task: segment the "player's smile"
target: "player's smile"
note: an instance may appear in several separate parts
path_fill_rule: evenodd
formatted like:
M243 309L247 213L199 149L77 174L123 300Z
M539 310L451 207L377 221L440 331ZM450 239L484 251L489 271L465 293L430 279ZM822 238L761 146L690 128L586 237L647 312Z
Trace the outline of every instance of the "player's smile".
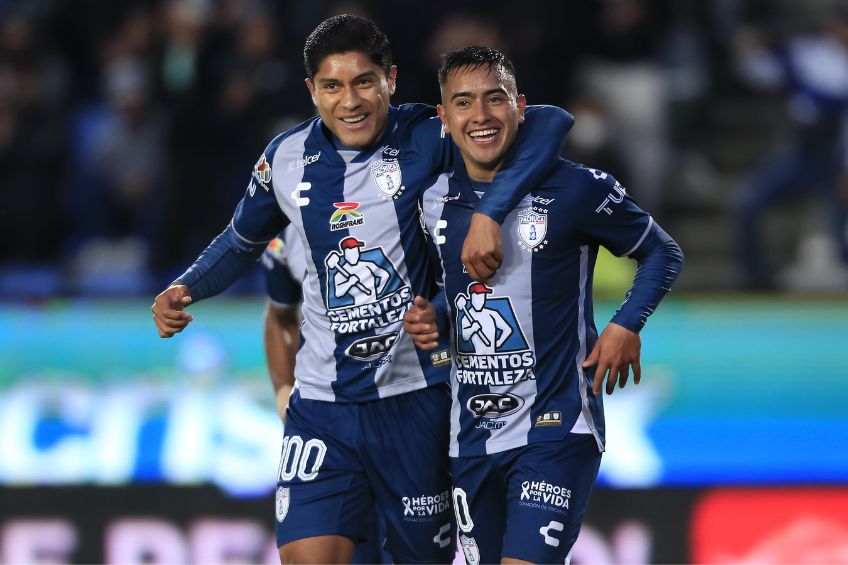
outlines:
M393 66L388 75L364 53L356 51L331 54L324 58L312 80L307 79L306 83L322 121L345 146L363 149L376 143L383 133L387 119L390 97L395 88L396 70Z
M497 134L501 131L500 128L486 128L484 129L479 129L471 131L467 134L475 144L482 145L495 143Z

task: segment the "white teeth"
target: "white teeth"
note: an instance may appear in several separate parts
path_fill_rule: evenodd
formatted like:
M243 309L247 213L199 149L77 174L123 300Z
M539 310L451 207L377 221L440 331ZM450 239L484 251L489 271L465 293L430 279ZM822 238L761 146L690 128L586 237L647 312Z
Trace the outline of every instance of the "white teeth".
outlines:
M340 118L346 123L351 124L355 124L360 122L364 120L367 116L363 114L359 116L347 118Z
M484 130L472 132L469 133L470 136L474 138L492 136L490 135L494 135L499 131L496 129L487 129L489 130Z

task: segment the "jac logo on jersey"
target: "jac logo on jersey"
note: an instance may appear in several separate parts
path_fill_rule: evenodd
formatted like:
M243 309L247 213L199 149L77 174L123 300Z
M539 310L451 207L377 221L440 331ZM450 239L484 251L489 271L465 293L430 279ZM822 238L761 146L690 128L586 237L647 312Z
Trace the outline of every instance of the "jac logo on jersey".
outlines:
M524 400L517 396L507 393L503 394L491 393L485 393L473 396L467 401L466 407L476 418L496 418L506 416L517 412L524 405Z
M480 420L475 427L477 429L483 429L492 431L494 430L498 430L506 426L507 422L502 420Z
M397 339L399 333L395 332L379 336L368 337L357 340L352 343L345 352L348 357L363 361L370 361L385 355L391 348Z
M402 184L402 175L400 165L397 159L379 159L370 164L370 170L374 181L378 188L381 197L385 199L397 199L405 188Z

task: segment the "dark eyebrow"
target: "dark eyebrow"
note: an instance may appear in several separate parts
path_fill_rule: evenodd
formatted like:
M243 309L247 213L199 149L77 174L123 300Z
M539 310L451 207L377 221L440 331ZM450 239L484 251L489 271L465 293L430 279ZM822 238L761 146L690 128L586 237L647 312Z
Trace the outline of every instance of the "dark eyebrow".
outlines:
M504 88L499 87L497 88L491 89L483 93L483 97L486 97L496 93L500 93L506 95L508 95ZM459 97L465 97L471 98L475 97L469 92L463 92L454 93L451 97L451 101Z
M367 78L373 78L377 76L377 73L374 71L368 71L355 77L352 82L355 82ZM330 83L339 83L343 81L330 77L318 79L318 83L323 86Z

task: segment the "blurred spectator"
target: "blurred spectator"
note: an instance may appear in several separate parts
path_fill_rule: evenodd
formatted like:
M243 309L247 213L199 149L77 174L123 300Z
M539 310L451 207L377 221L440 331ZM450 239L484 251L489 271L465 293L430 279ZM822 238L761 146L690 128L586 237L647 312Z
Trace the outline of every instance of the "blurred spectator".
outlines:
M215 5L191 0L168 0L164 7L166 25L161 73L171 125L167 147L172 160L168 178L169 188L164 209L165 220L156 241L154 268L166 279L180 273L171 272L215 235L244 191L255 157L270 138L305 118L311 113L303 82L299 54L294 52L284 58L278 51L283 40L273 12L258 3L232 0ZM204 214L185 214L199 203L203 204Z
M166 120L151 98L151 77L144 64L134 58L123 56L108 62L103 74L104 103L85 108L77 115L72 140L74 149L70 172L70 190L65 200L67 214L70 219L74 235L68 243L78 284L85 290L98 291L88 285L114 284L116 271L127 274L128 279L145 272L150 245L158 228L158 209L161 205L165 187L166 156L163 150L166 131ZM128 290L143 291L145 286L133 286Z
M782 89L786 92L791 129L789 135L752 173L735 198L734 209L739 267L744 287L750 289L771 289L779 285L763 242L763 221L765 213L776 204L816 193L825 201L828 229L836 244L829 250L821 245L805 246L806 252L836 256L848 261L848 244L846 230L846 201L839 196L837 179L845 166L844 151L841 144L846 135L846 110L848 106L848 4L840 4L831 12L828 24L816 32L794 37L768 45L758 30L749 27L738 31L735 41L740 73L750 84L767 89ZM812 260L819 270L827 270L828 257L817 259L805 255L804 260ZM806 279L820 278L828 273L807 271Z
M609 117L614 149L624 160L626 167L621 176L622 182L643 207L661 215L669 158L667 111L667 86L663 70L659 63L661 44L667 29L668 4L659 0L603 0L591 56L579 71L582 95L592 97Z
M0 22L0 181L3 197L0 207L0 257L4 263L15 261L31 263L44 263L57 258L64 227L58 204L60 197L60 180L64 170L65 144L63 125L66 120L66 101L69 79L65 62L58 52L39 40L40 33L33 20L13 13Z
M522 70L520 80L531 103L564 104L577 118L565 155L590 166L616 170L631 194L670 224L680 221L682 239L725 222L722 192L764 150L761 124L775 124L774 96L753 98L728 69L740 18L767 27L774 50L742 48L744 61L764 60L763 53L786 53L815 36L835 54L842 48L833 32L781 41L798 21L823 14L832 1L798 3L791 0L590 0L579 2L524 1L518 11L514 3L494 2L475 12L448 0L392 6L381 0L317 0L306 4L265 0L132 0L117 2L90 0L8 0L0 3L0 182L4 196L0 211L0 290L16 268L19 289L31 293L27 278L40 268L66 292L108 291L85 282L101 272L123 273L124 281L109 291L129 292L146 284L148 272L157 278L151 286L167 285L180 266L214 236L240 196L261 144L314 113L303 84L302 44L316 22L335 13L352 12L369 16L388 29L399 68L397 102L438 102L435 66L442 52L467 43L489 44L509 52ZM831 108L808 124L799 77L836 85L842 75L835 56L828 56L810 73L763 81L757 63L740 65L753 82L787 89L794 137L782 154L807 160L806 180L816 178L828 213L846 209L835 197L834 168L848 171L840 156L810 148L812 138L844 135ZM776 285L760 240L760 219L779 198L805 194L804 185L782 182L774 194L754 190L769 183L760 174L739 194L735 217L746 248L739 260L751 288ZM731 279L733 241L718 237L697 249L689 272L710 274L680 281L706 290ZM840 280L822 265L833 264L837 239L813 237L802 244L812 264L797 264L791 280ZM821 112L826 96L814 95L812 107Z

